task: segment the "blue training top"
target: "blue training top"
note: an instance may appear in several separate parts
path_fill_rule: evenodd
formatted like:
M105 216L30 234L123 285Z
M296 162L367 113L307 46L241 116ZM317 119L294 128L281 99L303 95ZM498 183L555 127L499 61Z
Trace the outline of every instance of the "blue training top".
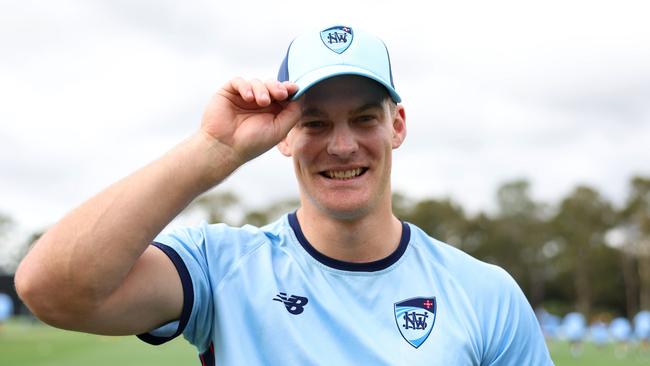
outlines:
M154 244L168 255L178 270L184 289L184 304L181 319L139 337L149 343L160 344L182 333L188 341L197 347L203 365L268 365L411 365L422 364L451 365L552 365L538 322L523 293L509 274L499 267L482 262L453 247L432 238L414 225L403 223L401 239L398 248L386 258L370 263L349 263L330 258L318 252L305 238L294 212L262 228L250 226L236 228L221 224L176 229L158 235Z

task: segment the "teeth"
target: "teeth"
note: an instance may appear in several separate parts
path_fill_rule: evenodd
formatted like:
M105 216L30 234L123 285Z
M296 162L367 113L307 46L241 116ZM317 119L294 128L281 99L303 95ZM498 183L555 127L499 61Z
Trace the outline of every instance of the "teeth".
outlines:
M329 178L338 179L342 179L344 180L353 178L361 174L362 170L362 168L358 168L356 169L340 171L327 171L326 174Z

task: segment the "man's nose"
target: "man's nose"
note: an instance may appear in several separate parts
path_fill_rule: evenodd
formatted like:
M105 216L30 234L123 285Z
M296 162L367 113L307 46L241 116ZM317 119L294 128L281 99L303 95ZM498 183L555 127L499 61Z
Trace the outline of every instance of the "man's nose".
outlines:
M343 159L348 158L356 152L358 148L357 142L352 130L346 124L336 125L328 142L328 153Z

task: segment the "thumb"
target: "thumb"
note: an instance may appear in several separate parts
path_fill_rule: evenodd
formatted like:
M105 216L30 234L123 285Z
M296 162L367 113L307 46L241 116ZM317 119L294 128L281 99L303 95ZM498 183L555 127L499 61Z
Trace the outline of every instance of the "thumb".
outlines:
M275 130L278 135L279 139L283 139L296 124L301 117L301 113L300 106L298 102L291 102L286 105L281 112L276 115L273 121L274 127L275 125Z

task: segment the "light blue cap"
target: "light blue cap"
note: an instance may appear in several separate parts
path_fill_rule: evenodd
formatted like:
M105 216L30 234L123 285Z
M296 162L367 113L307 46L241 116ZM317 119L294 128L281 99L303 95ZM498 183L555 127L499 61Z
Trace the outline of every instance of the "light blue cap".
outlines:
M294 100L298 98L311 87L321 81L339 75L360 75L376 81L385 87L393 100L398 103L402 101L394 88L389 53L383 41L371 34L367 33L362 30L345 26L333 26L318 32L311 32L298 37L290 44L278 74L278 81L291 81L297 84L299 88L293 99Z

